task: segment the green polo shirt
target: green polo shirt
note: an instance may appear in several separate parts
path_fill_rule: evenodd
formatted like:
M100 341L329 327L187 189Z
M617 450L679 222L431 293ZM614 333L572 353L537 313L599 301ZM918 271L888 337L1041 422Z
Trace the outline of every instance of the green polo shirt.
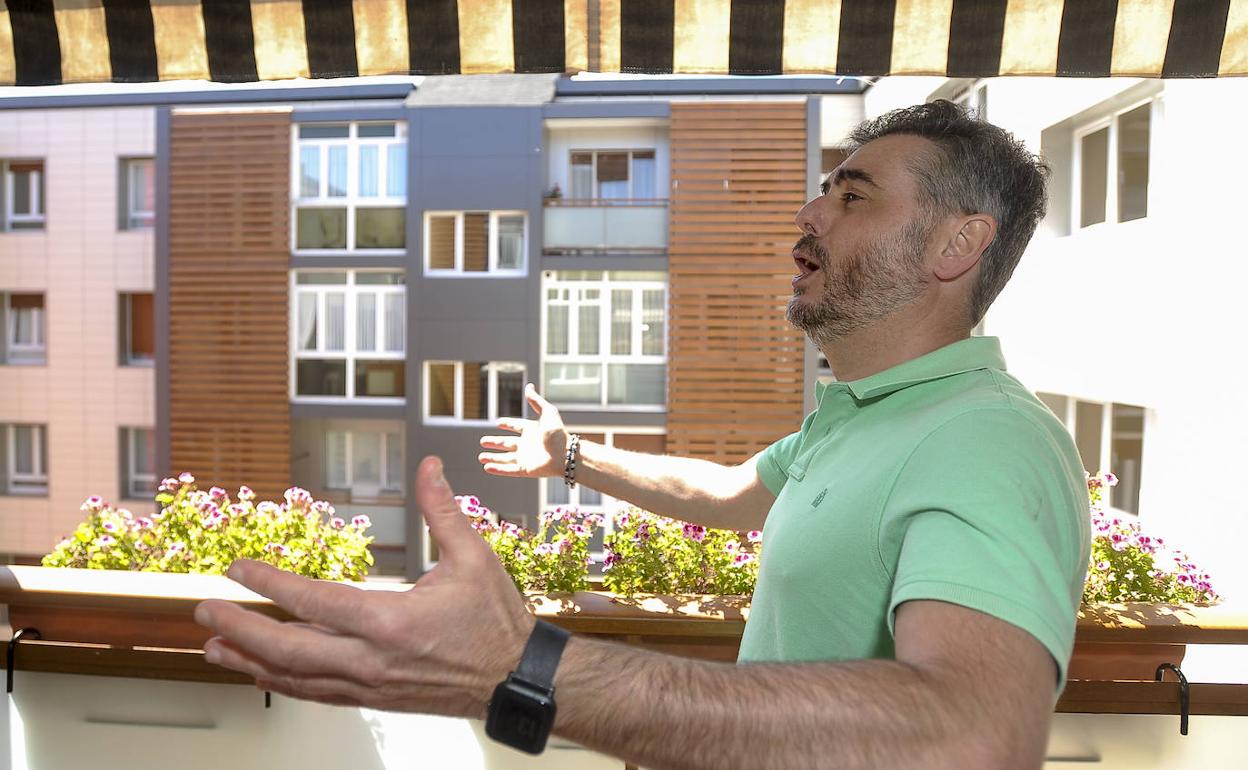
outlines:
M1006 371L997 338L973 336L859 381L831 383L817 387L818 408L805 419L800 430L765 449L756 470L776 499L765 522L760 572L740 652L740 662L894 658L893 624L896 607L907 600L941 600L981 611L1028 631L1047 648L1059 666L1058 692L1063 687L1090 548L1089 513L1083 466L1070 434L1045 406Z

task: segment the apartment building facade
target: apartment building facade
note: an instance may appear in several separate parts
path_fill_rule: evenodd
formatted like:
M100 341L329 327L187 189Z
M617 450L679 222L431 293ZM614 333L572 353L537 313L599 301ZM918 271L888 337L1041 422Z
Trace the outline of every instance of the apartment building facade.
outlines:
M80 519L79 507L87 494L100 494L138 510L152 507L155 414L153 296L155 286L153 218L154 192L155 110L140 107L44 110L0 110L0 212L0 471L0 553L6 558L43 554Z
M148 127L152 202L145 228L149 294L131 305L153 317L143 419L124 417L112 428L145 427L143 482L182 470L226 487L246 483L271 498L296 483L351 515L370 516L382 572L417 574L434 559L409 487L417 461L428 453L443 456L451 484L513 520L532 520L538 511L566 504L609 511L615 503L583 488L487 476L480 470L478 440L500 417L525 415L522 388L530 380L561 408L570 427L591 438L634 450L740 460L796 427L803 413L813 356L785 319L794 215L819 182L822 114L830 104L841 120L861 112L860 87L830 79L721 82L628 83L531 76L429 79L406 89L319 88L315 94L207 95L140 108ZM46 498L61 516L48 532L0 550L36 554L76 520L82 496L119 490L121 457L110 458L111 484L65 480L69 500ZM52 483L62 478L56 432L47 443ZM52 157L31 149L0 156L18 161ZM125 314L95 329L122 336ZM13 279L11 291L21 311L26 285ZM141 152L118 147L114 165ZM89 124L106 109L82 110ZM4 503L29 512L28 498Z

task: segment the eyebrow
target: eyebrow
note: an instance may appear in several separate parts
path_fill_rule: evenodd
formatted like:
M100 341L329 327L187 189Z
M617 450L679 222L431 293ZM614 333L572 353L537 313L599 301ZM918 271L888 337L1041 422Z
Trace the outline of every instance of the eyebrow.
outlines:
M879 185L869 173L863 170L841 166L831 173L821 186L821 191L825 193L829 190L832 185L838 185L848 180L860 181L877 189L881 189Z

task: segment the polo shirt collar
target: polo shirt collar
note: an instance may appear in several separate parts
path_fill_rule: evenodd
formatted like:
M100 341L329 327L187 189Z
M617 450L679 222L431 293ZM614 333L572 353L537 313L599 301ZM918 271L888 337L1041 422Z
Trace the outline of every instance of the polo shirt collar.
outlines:
M846 383L828 383L817 388L817 397L821 402L824 390L834 385L845 387L860 401L883 396L913 385L971 371L993 369L1004 371L1006 366L997 337L972 337L952 343L929 353L873 375Z

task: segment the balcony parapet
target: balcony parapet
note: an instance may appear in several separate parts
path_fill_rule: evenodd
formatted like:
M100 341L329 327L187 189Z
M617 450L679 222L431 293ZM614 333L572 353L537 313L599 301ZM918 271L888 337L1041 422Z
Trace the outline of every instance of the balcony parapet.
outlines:
M660 253L666 250L668 241L668 199L569 199L559 198L544 200L543 253L549 255L590 254L612 252Z
M204 663L201 648L209 633L194 623L191 615L199 602L209 598L232 600L284 621L291 618L279 607L222 576L121 572L0 566L0 603L7 605L12 628L37 627L43 638L19 643L16 658L17 670L227 683L252 683L246 676ZM531 612L574 632L680 655L718 661L734 661L750 608L749 597L644 595L629 598L598 591L557 595L526 593ZM1229 603L1215 606L1135 604L1100 604L1083 606L1076 625L1076 651L1097 645L1144 645L1227 644L1248 645L1248 607ZM1058 712L1164 714L1177 712L1179 685L1174 682L1069 680L1057 707ZM1248 684L1190 684L1191 714L1248 715ZM403 591L411 584L371 581L351 584L365 591Z

